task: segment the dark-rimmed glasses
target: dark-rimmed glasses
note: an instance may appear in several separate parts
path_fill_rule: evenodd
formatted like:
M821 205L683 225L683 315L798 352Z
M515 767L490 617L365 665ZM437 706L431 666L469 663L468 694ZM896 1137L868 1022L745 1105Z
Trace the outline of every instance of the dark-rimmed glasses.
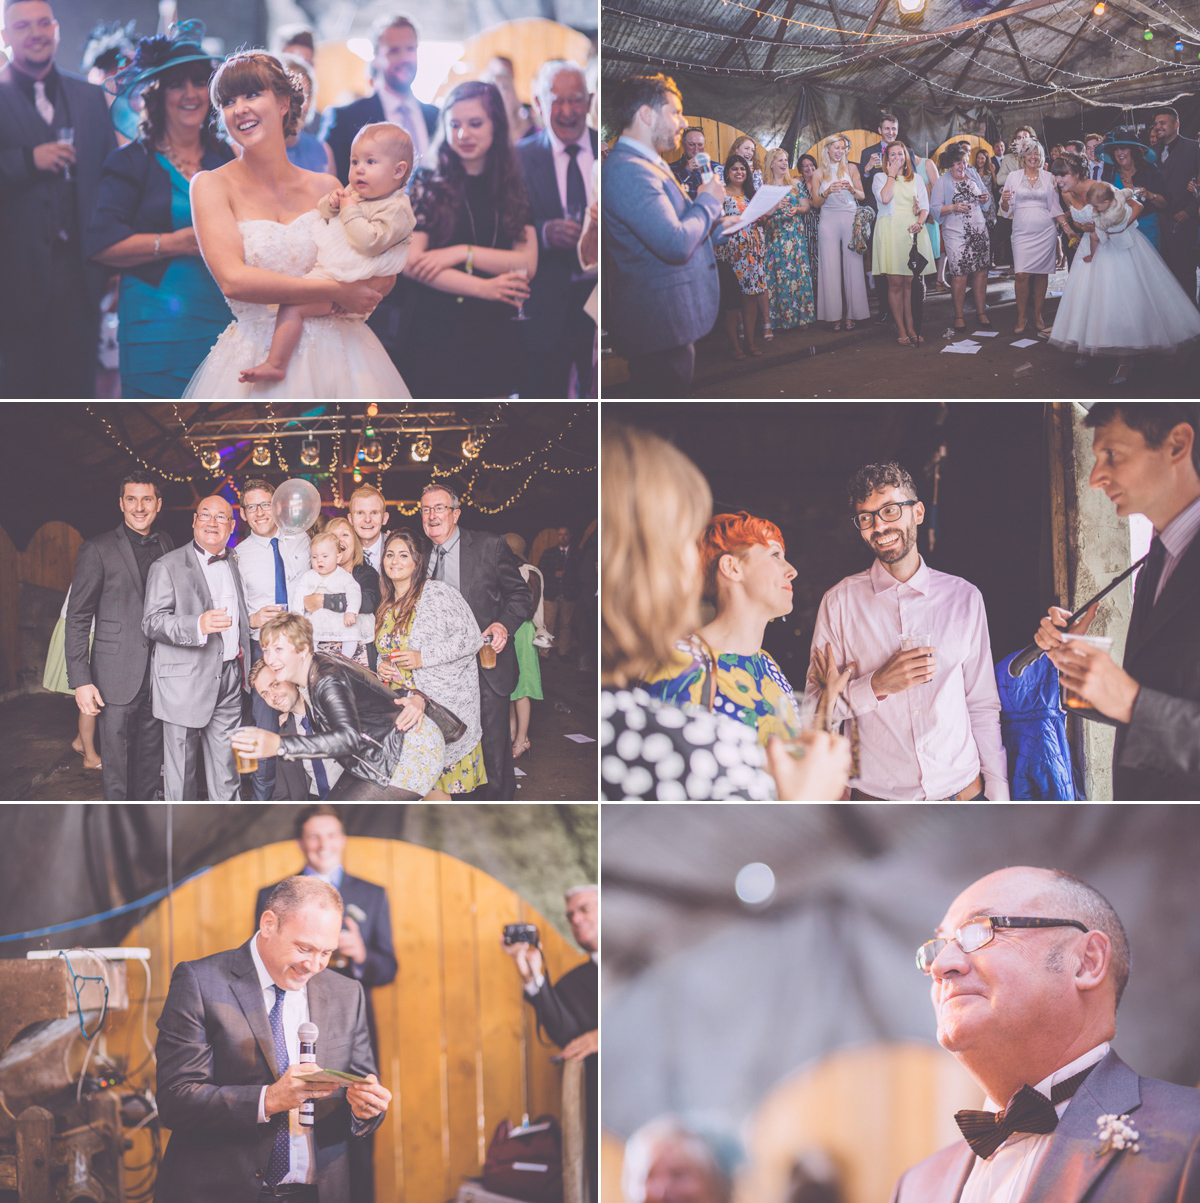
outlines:
M970 920L957 929L952 938L956 941L964 954L970 954L980 950L994 940L996 930L1014 928L1037 928L1074 927L1085 933L1091 930L1080 922L1075 920L1003 916L982 916ZM926 975L931 974L934 961L950 941L945 938L937 938L924 943L918 950L916 956L917 968Z
M876 516L880 517L886 522L891 522L899 519L903 511L903 507L919 504L915 499L906 501L890 503L874 511L865 511L859 512L852 516L851 521L859 530L868 530L874 526Z

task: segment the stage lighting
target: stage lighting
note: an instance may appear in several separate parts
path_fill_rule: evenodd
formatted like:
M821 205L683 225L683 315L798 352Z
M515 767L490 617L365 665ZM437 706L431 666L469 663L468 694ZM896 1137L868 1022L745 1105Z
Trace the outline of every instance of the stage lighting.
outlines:
M200 455L200 462L203 468L210 472L214 472L220 470L221 462L219 451L214 447L210 446L204 448Z
M382 448L380 443L377 439L372 439L365 444L363 450L365 459L367 463L374 464L380 463L382 459Z
M411 447L411 457L413 461L420 462L427 462L430 457L432 449L432 438L426 434L422 434L415 439Z
M315 466L319 465L320 452L319 443L311 434L302 442L300 458L301 463L307 466Z
M468 459L475 459L480 455L482 448L482 440L478 438L475 432L471 432L463 441L461 446L464 457Z
M252 456L252 461L255 466L262 467L268 467L271 461L270 452L267 446L262 443L258 443L254 448Z
M925 0L897 0L897 4L898 10L901 15L916 15L922 13L925 7Z

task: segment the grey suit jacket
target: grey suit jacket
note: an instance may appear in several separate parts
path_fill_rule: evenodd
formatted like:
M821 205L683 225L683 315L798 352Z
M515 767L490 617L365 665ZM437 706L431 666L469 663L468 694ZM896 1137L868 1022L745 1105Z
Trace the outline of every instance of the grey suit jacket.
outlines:
M201 614L213 608L212 596L190 539L186 545L165 555L151 566L147 581L142 630L155 644L151 668L153 716L177 725L203 729L211 719L216 705L222 668L222 636L216 632L202 639L197 629ZM251 663L249 620L244 591L233 555L229 562L238 595L243 678Z
M65 624L65 651L69 685L74 688L94 683L106 704L126 705L133 701L143 683L151 652L150 641L140 627L145 603L141 577L124 520L113 532L106 532L83 543L77 556ZM163 549L169 553L174 545L166 532L155 532ZM93 619L96 625L94 642L89 653L89 636Z
M1082 1084L1065 1111L1021 1203L1200 1203L1200 1091L1137 1075L1111 1050ZM899 1179L891 1203L957 1203L976 1157L965 1141L958 1141L910 1169ZM1122 1151L1099 1153L1098 1116L1126 1114L1139 1135L1140 1152Z
M664 161L656 164L618 140L603 166L602 204L608 295L605 304L605 322L619 351L627 355L650 353L685 345L709 333L718 317L720 289L711 233L713 224L721 215L721 204L705 193L690 201Z
M279 1120L258 1124L260 1089L280 1077L267 1013L248 944L176 967L157 1029L157 1101L162 1121L172 1134L159 1171L155 1203L257 1203ZM325 970L309 980L307 988L310 1017L319 1029L317 1055L320 1066L364 1075L377 1072L368 1037L364 994L358 982ZM316 1181L322 1203L349 1203L348 1140L374 1130L383 1119L354 1124L343 1090L315 1104L313 1138Z

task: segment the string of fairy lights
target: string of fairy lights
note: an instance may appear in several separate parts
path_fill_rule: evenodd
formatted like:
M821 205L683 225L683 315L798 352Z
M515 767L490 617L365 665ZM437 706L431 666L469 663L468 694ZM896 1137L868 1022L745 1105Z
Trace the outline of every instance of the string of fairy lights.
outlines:
M444 480L458 476L469 463L472 469L464 487L455 490L463 502L484 514L497 514L515 504L535 479L548 476L578 476L596 472L595 462L579 467L549 465L548 457L556 451L578 455L563 442L583 418L595 413L591 404L575 411L561 429L548 437L545 443L510 463L491 462L482 455L488 439L500 421L500 406L463 440L463 463L447 466L430 464L431 479ZM99 420L111 442L147 470L163 479L184 484L221 479L233 487L234 477L222 463L219 451L210 441L199 447L190 435L177 403L171 409L188 448L197 458L198 470L184 475L147 460L125 441L99 406L86 406L87 413ZM382 473L388 470L402 452L409 448L416 462L428 461L433 451L432 435L423 434L411 445L407 436L396 438L390 455L375 462L358 461L350 468L356 485L362 481L364 472ZM277 418L271 403L266 414L272 430L268 435L252 435L246 440L253 443L251 462L258 468L268 468L272 461L272 448L279 471L291 472L278 432L285 419ZM480 472L498 475L514 472L531 467L523 481L509 492L505 502L491 506L475 496L482 488ZM334 424L328 468L317 474L329 480L333 504L338 509L348 508L339 485L342 469L342 423ZM411 518L421 509L419 500L410 506L396 505L400 513ZM369 424L364 432L370 440L375 434ZM373 416L374 405L368 409L368 424ZM297 419L295 424L303 427L303 419Z

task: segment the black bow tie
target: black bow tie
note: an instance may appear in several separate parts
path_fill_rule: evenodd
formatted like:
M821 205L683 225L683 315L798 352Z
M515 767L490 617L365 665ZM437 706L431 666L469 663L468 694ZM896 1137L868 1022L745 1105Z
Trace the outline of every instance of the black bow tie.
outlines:
M139 536L134 533L130 533L131 542L138 546L158 545L158 535L154 533L144 536Z
M210 565L217 562L225 562L229 557L229 549L227 548L220 553L215 555L210 555L206 562ZM208 554L204 548L194 542L193 545L198 553L204 555Z
M964 1138L979 1158L987 1159L1015 1132L1046 1134L1054 1131L1059 1121L1054 1107L1070 1098L1095 1066L1090 1066L1084 1071L1055 1085L1049 1098L1028 1085L1023 1085L1004 1111L997 1112L962 1110L954 1115Z

